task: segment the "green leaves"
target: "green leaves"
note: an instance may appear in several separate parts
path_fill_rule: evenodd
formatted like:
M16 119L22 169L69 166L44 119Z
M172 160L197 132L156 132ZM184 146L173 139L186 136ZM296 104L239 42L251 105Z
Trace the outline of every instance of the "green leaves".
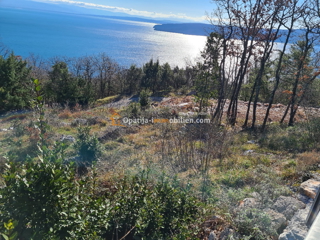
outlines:
M27 67L27 63L19 58L13 54L6 58L6 59L1 56L0 57L0 112L2 112L14 110L18 110L30 107L30 100L32 97L32 87L30 79L30 68Z
M140 239L171 239L175 236L182 236L187 237L183 234L191 234L193 229L189 226L197 219L199 212L199 203L191 196L180 190L174 188L167 182L163 182L155 183L149 180L147 176L142 175L130 178L126 177L118 183L118 191L113 197L112 223L113 228L118 230L119 235L124 234L134 226L134 236Z

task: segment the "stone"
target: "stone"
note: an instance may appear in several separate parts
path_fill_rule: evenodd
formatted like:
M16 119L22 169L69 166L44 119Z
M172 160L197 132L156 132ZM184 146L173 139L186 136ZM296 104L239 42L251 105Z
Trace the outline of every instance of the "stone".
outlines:
M265 211L269 216L271 220L272 224L272 225L277 231L284 228L287 224L286 217L281 213L275 211L271 209L266 209Z
M70 135L64 136L63 134L60 140L63 141L75 142L76 141L74 137Z
M219 239L222 240L236 240L240 239L240 234L239 234L234 230L230 228L225 228L220 234L220 235Z
M58 124L60 125L59 126L65 127L66 126L70 126L71 124L72 123L62 122Z
M306 220L312 205L312 201L306 205L306 208L298 210L294 215L292 219L289 222L288 226L284 229L283 233L279 236L278 240L303 240L306 236L308 231L308 227L306 225Z
M89 118L87 120L85 119L83 120L86 120L86 123L91 126L92 125L94 125L98 123L99 122L99 118L97 117L93 117Z
M254 208L258 206L259 204L259 202L254 198L246 198L240 202L239 207L240 208Z
M208 240L216 240L216 236L214 232L212 230L209 235L209 236Z
M258 200L262 199L261 195L260 194L256 192L253 192L249 195L252 197L256 199L260 199Z
M299 193L295 196L297 196L297 199L305 204L307 204L311 201L314 201L312 199L300 193Z
M222 217L218 215L216 215L212 216L209 220L207 220L203 223L203 227L208 228L214 227L215 225L223 223L225 221Z
M320 186L320 181L314 180L315 179L310 179L304 182L300 185L300 193L305 195L309 197L310 198L314 199L316 196L318 190Z
M199 112L200 108L199 110L199 107L193 107L193 111L198 112Z
M87 120L85 119L78 118L74 120L71 125L74 126L82 125L80 126L82 126L87 124Z
M253 153L255 151L253 150L246 150L244 153L244 155L248 155Z
M305 208L306 206L304 203L292 197L288 196L280 196L276 201L273 206L272 208L285 216L287 220L290 220L293 216L294 214L297 210Z

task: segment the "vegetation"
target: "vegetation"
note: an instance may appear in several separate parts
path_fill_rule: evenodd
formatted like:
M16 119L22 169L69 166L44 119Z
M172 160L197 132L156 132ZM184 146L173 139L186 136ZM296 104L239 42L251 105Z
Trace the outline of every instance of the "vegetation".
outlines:
M220 25L208 37L206 45L197 64L183 68L175 67L152 60L140 67L133 65L127 69L120 66L105 54L71 59L55 59L45 63L33 57L24 60L12 54L4 54L0 58L0 130L0 190L0 239L205 239L213 229L219 234L225 229L231 228L244 239L275 239L282 229L275 229L271 217L264 211L271 207L279 196L292 195L299 183L318 173L320 160L318 156L320 135L318 106L319 102L319 57L314 48L319 38L319 17L310 2L294 0L285 3L274 0L258 1L250 4L246 1L221 0L217 2L218 8L216 15ZM276 53L275 44L283 28L289 29L282 49ZM242 207L243 199L254 196L258 203L247 208ZM120 121L126 117L146 119L154 122L136 122L129 124ZM303 36L297 40L292 34L297 24L305 29ZM167 119L191 120L194 122L172 124ZM160 98L171 96L166 102L152 102L153 97ZM280 117L271 111L276 107L285 109ZM259 113L259 106L265 107L263 113ZM209 118L210 123L198 123ZM270 116L280 118L273 122ZM297 111L304 108L303 114Z

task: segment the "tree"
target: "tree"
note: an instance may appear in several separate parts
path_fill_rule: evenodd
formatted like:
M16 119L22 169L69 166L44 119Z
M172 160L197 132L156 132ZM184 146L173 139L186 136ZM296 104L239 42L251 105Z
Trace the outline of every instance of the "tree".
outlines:
M49 73L49 82L44 89L45 89L45 97L47 102L58 103L64 106L69 105L67 106L74 107L78 103L82 103L84 104L88 102L88 96L85 95L90 93L81 90L85 89L90 91L84 82L81 78L74 77L69 71L67 64L64 62L57 62L52 66L52 70Z
M294 123L294 118L297 110L305 95L305 93L314 80L320 75L320 65L316 66L311 66L311 54L313 50L313 41L308 42L310 41L299 41L291 47L290 53L288 55L288 59L289 63L287 66L287 73L286 77L289 77L290 81L289 82L291 88L283 92L289 95L289 101L285 112L281 120L282 123L290 109L290 114L288 126L292 126Z
M215 26L214 31L218 32L222 38L220 50L221 57L219 61L220 76L219 80L221 83L218 105L215 115L221 116L225 97L229 95L230 99L227 114L228 121L231 125L235 124L237 117L237 103L242 87L247 82L250 72L254 69L258 70L253 83L250 100L254 103L252 119L252 128L254 127L256 119L256 109L265 73L266 64L269 60L274 48L275 42L281 35L281 28L285 27L296 20L297 12L296 7L298 0L289 1L279 0L260 0L256 1L246 0L216 0L217 8L213 15L214 19L212 22L216 24L218 21L219 27ZM248 108L247 113L249 113L251 104L248 104ZM291 30L289 30L289 39Z
M32 83L31 79L30 74L31 69L27 67L27 62L21 59L21 57L16 56L12 53L6 58L0 55L0 112L3 112L13 110L17 110L24 109L30 107L30 103L32 96Z
M207 41L204 49L201 55L203 59L203 64L198 63L197 68L197 72L198 72L195 83L196 97L200 105L200 113L203 107L207 105L210 98L217 97L218 90L219 86L218 82L219 74L219 68L220 46L221 39L220 34L212 33L207 37Z
M106 54L102 53L97 56L96 55L94 60L97 72L97 84L98 98L103 98L110 95L115 92L114 85L115 75L117 71L119 65L115 62L109 57Z
M131 94L137 93L140 89L141 80L142 76L142 69L138 67L135 65L131 65L129 69L126 72L125 79L126 85L125 89L126 93Z
M144 76L142 77L141 86L143 88L152 90L153 94L155 92L158 86L160 77L160 66L159 61L158 59L155 63L152 58L150 61L143 66L143 70Z
M188 79L186 78L185 71L177 66L173 69L173 86L175 90L177 90L188 83ZM196 74L195 75L196 77Z
M159 88L163 90L168 90L169 86L172 86L173 82L173 73L171 68L169 64L170 63L165 63L165 64L161 66L161 72Z
M287 33L282 49L280 52L275 70L274 84L272 92L271 92L269 101L268 105L262 126L261 130L264 131L265 128L269 117L270 110L272 106L277 90L279 86L281 75L282 63L284 56L286 50L293 31L293 29L297 20L300 16L301 14L302 13L297 10L299 9L298 4L298 0L291 1L289 7L287 7L287 12L288 13L284 12L282 17L280 20L281 25L286 28L288 32Z

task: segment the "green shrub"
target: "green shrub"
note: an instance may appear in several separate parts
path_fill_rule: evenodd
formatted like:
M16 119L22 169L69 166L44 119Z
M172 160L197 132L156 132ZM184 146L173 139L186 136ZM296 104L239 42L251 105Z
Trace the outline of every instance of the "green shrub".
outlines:
M236 226L239 233L245 237L242 239L247 239L247 240L251 239L260 240L272 239L271 236L275 236L276 234L275 230L273 229L271 220L267 213L266 213L260 210L262 209L250 208L243 208L237 212L234 222Z
M75 173L73 163L63 164L57 148L55 152L51 152L46 151L46 158L42 160L26 160L25 163L15 162L9 162L3 175L5 187L0 190L0 219L5 223L12 221L18 222L14 229L19 239L75 239L74 235L78 239L98 239L93 237L101 234L108 217L108 201L99 198L93 194L94 181L92 181L92 174L80 179L75 179ZM0 227L0 232L4 231L2 223Z
M78 130L77 139L75 144L74 145L75 150L79 157L79 168L80 174L84 173L86 171L85 168L92 165L95 161L97 161L99 157L102 153L102 147L98 139L95 135L91 136L90 133L90 127L86 126L84 127L79 127Z
M182 239L187 239L187 236L194 240L195 225L191 227L199 216L199 210L200 206L198 201L193 197L180 190L173 187L165 181L154 183L144 176L127 177L120 181L117 186L118 191L112 198L111 202L113 203L112 218L111 226L113 226L112 230L119 236L126 234L131 230L130 235L136 239L173 239L178 236Z
M139 102L142 109L143 109L149 106L150 105L150 101L149 98L151 94L150 91L144 90L143 89L140 93L139 98Z
M28 160L25 164L13 162L8 163L4 175L5 187L0 190L0 217L2 221L0 225L0 233L9 233L16 234L18 239L113 239L117 240L127 235L136 239L195 239L195 235L199 230L195 224L199 215L200 206L198 201L193 197L182 191L173 187L167 182L163 181L158 183L150 181L146 176L126 177L113 184L109 191L105 195L97 194L96 178L93 170L82 178L77 177L72 163L62 163L62 158L57 158L57 154L52 152L42 161L34 161ZM6 228L10 221L15 223L11 229ZM52 158L57 159L53 163Z
M129 118L132 117L137 118L140 113L140 103L131 103L128 107L126 111L127 118L128 116Z
M279 126L273 126L268 128L266 132L260 138L259 142L261 146L266 147L272 150L280 151L301 152L311 149L314 145L314 140L308 129L309 124L305 123L298 123L292 127L288 127L284 128Z

